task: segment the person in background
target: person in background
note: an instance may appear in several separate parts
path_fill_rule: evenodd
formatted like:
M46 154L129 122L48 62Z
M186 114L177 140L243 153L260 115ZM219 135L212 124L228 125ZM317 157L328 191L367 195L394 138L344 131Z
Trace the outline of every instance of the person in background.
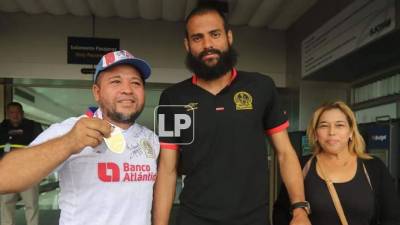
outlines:
M17 102L9 102L6 107L6 112L7 118L0 125L0 157L12 151L24 151L24 148L28 146L42 131L41 125L35 121L24 118L23 106ZM39 225L39 219L38 190L38 185L33 185L33 186L21 192L5 194L1 195L1 213L0 215L1 225L13 225L16 223L15 212L17 203L21 198L25 206L25 216L27 225Z
M387 168L381 160L366 153L364 141L358 130L355 116L351 109L343 102L337 101L322 105L314 112L307 129L307 134L313 154L302 159L306 198L313 207L310 217L312 225L337 225L341 224L360 225L400 225L400 204L399 197L395 190L393 180ZM288 225L291 217L289 203L286 189L283 187L274 206L273 219L275 225ZM332 197L336 193L337 197Z
M23 151L42 131L41 125L35 121L24 118L24 111L22 105L17 102L11 102L6 105L7 118L0 125L0 144L1 148L0 153L0 157L9 152L19 149ZM15 225L15 207L20 198L21 198L25 206L25 216L27 225L38 225L39 221L39 208L38 199L39 201L38 185L35 185L28 189L18 193L12 193L1 195L0 217L1 225Z

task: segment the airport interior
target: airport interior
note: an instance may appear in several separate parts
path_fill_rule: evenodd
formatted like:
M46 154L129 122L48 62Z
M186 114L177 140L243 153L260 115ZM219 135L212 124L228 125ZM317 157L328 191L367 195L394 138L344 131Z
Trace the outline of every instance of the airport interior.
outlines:
M400 7L400 0L215 0L225 11L234 36L233 46L239 54L237 66L238 70L258 72L270 76L274 81L289 117L290 125L288 129L291 140L299 156L310 153L305 132L313 111L323 102L338 100L346 102L355 113L369 153L382 159L392 175L397 190L400 195ZM67 118L80 116L91 106L96 106L92 93L92 75L100 56L111 50L126 49L134 55L147 60L152 68L152 73L145 86L146 99L145 108L136 122L154 130L154 110L158 104L160 95L165 88L191 77L191 72L185 67L184 28L184 18L200 0L40 0L0 0L0 106L0 120L6 119L6 104L15 100L23 105L25 117L39 122L44 129ZM40 225L57 225L60 212L58 205L58 173L52 173L40 183ZM265 154L269 170L269 200L277 198L280 180L276 156L269 146ZM25 225L23 201L17 203L17 225ZM174 213L179 207L179 194L182 188L182 180L178 179L177 192L170 224L174 224ZM271 211L273 201L269 201Z

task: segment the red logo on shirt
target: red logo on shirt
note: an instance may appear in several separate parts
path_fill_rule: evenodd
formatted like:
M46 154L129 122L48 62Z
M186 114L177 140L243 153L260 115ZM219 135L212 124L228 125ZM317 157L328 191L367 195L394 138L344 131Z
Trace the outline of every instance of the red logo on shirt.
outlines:
M101 181L106 182L119 182L120 180L120 170L117 164L109 162L107 163L98 163L98 176Z
M98 164L98 177L101 181L106 182L138 182L155 181L156 177L156 173L151 171L151 166L148 164L135 164L123 163L120 168L116 163L110 162L102 162Z

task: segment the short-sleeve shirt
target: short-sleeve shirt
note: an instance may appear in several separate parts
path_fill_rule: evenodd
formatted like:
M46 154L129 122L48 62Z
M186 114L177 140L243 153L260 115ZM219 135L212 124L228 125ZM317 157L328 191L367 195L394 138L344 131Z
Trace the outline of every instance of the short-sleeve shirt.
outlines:
M180 197L181 205L200 217L226 221L255 211L261 207L265 207L268 201L267 188L267 167L266 134L270 135L288 128L288 122L286 112L282 109L274 83L270 77L261 74L232 70L231 83L217 94L214 95L196 85L196 75L165 90L162 94L160 100L160 105L187 105L188 115L192 118L194 129L194 135L190 128L179 137L160 137L161 149L180 149L182 172L185 176L184 187ZM160 112L170 116L176 113L183 113L183 111L173 107L162 110ZM166 119L165 129L168 130L173 128L171 121ZM193 135L195 139L190 144Z
M159 146L158 137L150 130L136 123L122 132L127 144L124 152L120 154L111 152L104 142L95 148L87 147L77 154L71 156L58 168L60 183L59 205L61 210L59 225L108 225L113 224L136 225L151 225L151 211L153 191L153 185L156 178L157 165L156 160L159 154ZM71 118L51 126L35 139L32 145L38 144L62 135L70 131L79 118ZM95 114L102 114L98 110ZM56 148L54 154L58 154Z

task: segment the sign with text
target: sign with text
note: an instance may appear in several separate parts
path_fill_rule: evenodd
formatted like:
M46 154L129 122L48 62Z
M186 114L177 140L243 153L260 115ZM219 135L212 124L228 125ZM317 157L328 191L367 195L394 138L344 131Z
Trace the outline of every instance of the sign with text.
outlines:
M396 27L395 0L355 0L355 1L302 41L301 59L302 61L302 77L305 77L340 58L393 31Z
M67 45L68 53L68 64L97 64L102 56L108 52L115 51L119 50L119 39L92 38L88 37L68 37Z
M366 132L367 130L366 142L366 146L369 151L375 149L382 149L389 150L390 148L390 125L376 125L378 124L367 127Z

